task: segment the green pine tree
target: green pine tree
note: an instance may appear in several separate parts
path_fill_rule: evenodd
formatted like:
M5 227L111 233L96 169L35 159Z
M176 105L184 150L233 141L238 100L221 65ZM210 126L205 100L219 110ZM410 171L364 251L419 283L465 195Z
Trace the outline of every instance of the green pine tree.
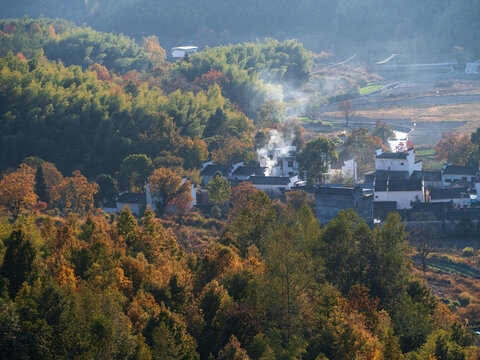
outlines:
M48 204L50 200L50 197L45 179L44 170L43 172L43 168L40 164L37 169L35 179L35 192L37 195L39 200Z

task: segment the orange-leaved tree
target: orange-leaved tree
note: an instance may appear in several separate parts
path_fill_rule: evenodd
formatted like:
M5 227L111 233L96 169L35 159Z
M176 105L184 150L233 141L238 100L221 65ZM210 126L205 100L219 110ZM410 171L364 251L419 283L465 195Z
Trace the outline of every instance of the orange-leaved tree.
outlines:
M165 208L175 196L177 196L182 188L182 178L170 169L166 168L158 168L153 172L148 181L148 183L152 197L156 198L158 205L156 204L159 211L163 212Z
M157 37L152 35L147 37L143 38L142 45L148 55L151 62L153 66L160 65L165 61L166 57L166 53L164 49L160 46L159 41Z
M15 216L19 214L21 211L33 209L37 203L38 196L35 193L35 173L32 168L25 164L21 164L18 170L5 174L0 182L0 208L9 212Z
M435 158L448 161L449 163L453 163L457 165L466 165L473 154L477 149L477 146L471 142L470 136L466 135L462 136L459 132L454 133L450 132L443 132L442 138L435 147Z
M57 185L52 190L52 202L61 208L68 209L75 212L83 213L93 208L94 195L98 192L98 185L95 183L89 183L85 176L80 173L81 172L77 170L72 173L73 177L66 177Z
M229 214L229 219L235 218L249 203L252 199L254 194L260 191L256 189L251 182L243 182L236 187L232 188L231 193L232 191L231 200L231 208Z

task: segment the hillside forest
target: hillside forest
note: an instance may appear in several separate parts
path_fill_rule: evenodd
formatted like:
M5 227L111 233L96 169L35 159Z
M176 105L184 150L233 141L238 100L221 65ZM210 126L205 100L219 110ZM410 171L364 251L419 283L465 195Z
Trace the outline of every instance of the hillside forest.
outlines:
M398 214L391 214L382 225L371 228L353 211L342 211L329 224L320 224L314 215L312 200L304 191L293 191L285 202L274 201L247 182L231 188L227 185L209 186L209 197L224 205L220 215L192 211L188 208L190 184L201 184L200 171L202 163L210 159L223 166L238 162L257 166L257 153L276 133L298 147L301 166L324 170L327 161L358 152L365 172L373 165L372 149L384 146L390 129L379 122L374 130L357 129L344 140L306 139L298 121L284 116L291 88L303 93L311 90L312 67L317 57L296 40L268 40L209 48L170 64L158 38L148 36L138 42L126 36L100 32L62 20L24 18L0 20L0 315L0 359L259 359L350 360L471 360L480 359L477 336L464 319L478 319L478 303L460 317L454 308L435 296L423 277L413 269L407 231ZM148 208L137 218L127 206L118 214L105 214L100 208L102 202L125 190L144 194L146 182L164 201L157 213ZM479 131L459 142L446 136L438 151L441 156L459 156L467 163L478 161ZM45 9L67 10L54 1L44 1ZM81 15L84 2L73 2L78 9ZM133 6L129 1L122 1L118 8ZM446 146L451 139L458 147ZM344 153L336 154L341 143Z

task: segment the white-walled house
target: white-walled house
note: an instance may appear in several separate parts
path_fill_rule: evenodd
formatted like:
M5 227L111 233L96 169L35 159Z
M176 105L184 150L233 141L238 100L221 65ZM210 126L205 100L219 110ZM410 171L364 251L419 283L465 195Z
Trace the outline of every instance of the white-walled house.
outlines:
M337 162L333 164L329 165L328 176L329 174L330 179L335 176L341 176L344 178L353 178L355 181L357 178L357 163L355 158L351 158L346 160Z
M460 166L449 164L443 165L442 174L442 182L444 186L450 186L454 182L458 180L462 180L473 183L476 179L478 172L478 168L469 166Z
M228 165L227 166L223 165L208 164L200 171L200 175L203 179L203 183L208 184L209 180L218 173L220 173L222 177L227 178L228 178L231 173L233 169L233 167ZM235 164L239 166L241 165L237 164ZM243 166L243 163L239 163L242 164Z
M410 179L415 180L424 180L424 186L429 189L439 188L443 188L442 178L442 174L440 170L436 171L427 171L423 170L421 171L414 171L411 176Z
M121 212L122 209L126 206L128 206L134 215L139 216L143 213L146 207L146 199L145 194L139 193L125 192L121 194L117 200L117 212Z
M298 174L298 163L295 154L297 150L296 146L283 146L285 147L276 148L269 150L264 149L259 152L259 156L258 158L260 166L266 168L266 172L268 176L282 177L286 177L291 176Z
M186 55L192 55L198 51L198 47L194 46L179 46L181 47L176 47L172 48L172 57L175 58L182 58Z
M236 180L243 181L247 180L252 176L265 176L265 172L266 168L265 167L255 166L240 166L231 172L228 178L230 180Z
M264 176L251 176L247 181L251 182L254 187L259 190L264 192L268 195L273 198L277 198L284 194L288 190L292 189L298 181L298 175L290 177Z
M425 202L425 192L423 180L406 180L388 179L386 180L379 180L374 182L374 202L396 202L396 209L411 209L411 202Z
M380 148L376 150L375 157L375 168L377 172L378 170L385 171L408 171L408 176L411 176L414 171L422 171L422 161L415 161L415 153L413 148L409 148L407 152L400 151L395 153L385 152Z
M109 214L113 213L117 213L118 211L117 207L117 203L116 199L108 199L102 203L102 209L105 213Z

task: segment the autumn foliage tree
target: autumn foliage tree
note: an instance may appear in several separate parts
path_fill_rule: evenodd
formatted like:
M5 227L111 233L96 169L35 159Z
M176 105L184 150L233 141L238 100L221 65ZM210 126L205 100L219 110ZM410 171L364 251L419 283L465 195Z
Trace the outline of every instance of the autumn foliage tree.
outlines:
M232 219L239 215L243 209L247 206L254 196L259 190L256 189L251 182L241 182L238 186L231 189L231 205L229 213L229 219Z
M442 137L435 147L435 157L438 159L444 160L457 165L465 165L474 160L474 156L479 147L476 144L472 143L470 136L466 135L462 136L459 132L454 133L450 132L443 132Z
M207 89L212 86L216 84L223 88L226 84L230 82L229 78L222 73L221 71L213 69L211 69L206 73L202 74L200 77L196 77L194 82L205 89Z
M24 164L21 164L18 170L5 174L0 182L0 208L7 211L15 216L19 214L22 211L32 209L36 205L38 197L35 193L35 173L32 168Z
M77 170L72 173L73 176L64 178L61 183L54 187L52 191L52 201L61 208L70 210L75 212L84 213L89 210L93 209L94 196L98 191L98 185L95 183L90 183L85 176L84 176Z
M93 63L88 69L90 71L95 72L96 75L98 80L109 81L111 80L111 76L107 68L104 66L97 63Z
M166 57L166 53L164 49L160 46L159 41L157 37L152 35L147 37L143 38L142 45L150 60L153 66L156 66L161 64L165 61Z
M158 168L153 172L148 181L150 191L153 197L157 202L157 208L161 213L166 209L167 205L172 205L172 210L176 205L180 211L186 210L187 205L189 198L191 184L189 180L182 183L182 178L172 170L167 168Z
M340 159L348 159L355 157L357 163L359 176L365 173L374 169L374 157L375 151L378 147L387 150L381 138L369 133L367 129L363 128L356 129L351 132L344 144L344 149L340 155Z

